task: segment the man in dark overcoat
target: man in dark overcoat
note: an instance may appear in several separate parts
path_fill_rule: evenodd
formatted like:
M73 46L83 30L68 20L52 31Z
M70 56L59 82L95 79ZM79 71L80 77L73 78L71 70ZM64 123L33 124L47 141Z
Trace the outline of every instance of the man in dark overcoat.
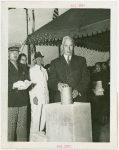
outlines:
M27 90L18 90L18 87L22 85L24 80L29 80L28 73L25 65L18 63L17 61L19 54L19 50L21 45L18 43L10 43L8 47L9 56L8 65L8 141L15 141L15 139L18 141L27 141L27 113L28 95L26 91Z
M60 102L61 100L60 92L63 87L68 86L73 88L73 90L72 95L75 102L87 102L86 92L88 87L88 82L89 84L90 77L89 73L87 69L86 60L84 57L74 55L73 53L74 47L74 41L71 37L67 36L63 38L61 47L63 55L58 58L57 58L51 62L50 71L49 81L48 81L50 88L56 91L55 98L55 102Z

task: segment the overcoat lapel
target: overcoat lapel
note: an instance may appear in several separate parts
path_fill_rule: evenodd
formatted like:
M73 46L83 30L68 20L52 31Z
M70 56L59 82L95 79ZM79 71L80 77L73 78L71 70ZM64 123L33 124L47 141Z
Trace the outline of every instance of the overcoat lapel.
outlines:
M23 67L25 66L19 63L18 64L18 68L19 76L19 80L24 80L25 78L25 69L27 68Z
M65 72L68 66L68 65L64 57L65 56L60 56L60 60L59 63L62 70L60 71Z
M70 60L70 65L69 65L72 71L75 71L77 68L77 64L78 66L77 62L76 57L72 55L71 62Z
M9 63L8 65L10 66L8 67L10 72L13 74L17 74L18 76L19 72L11 62L9 60L8 64Z
M61 56L60 57L60 64L63 66L67 66L68 65L63 55Z

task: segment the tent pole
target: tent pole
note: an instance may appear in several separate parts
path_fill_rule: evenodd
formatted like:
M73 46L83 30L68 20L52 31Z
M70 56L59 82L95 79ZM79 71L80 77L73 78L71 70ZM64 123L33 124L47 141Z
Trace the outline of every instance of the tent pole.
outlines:
M27 47L27 54L28 60L28 64L31 64L31 55L30 44L28 44Z
M59 53L59 57L60 55L60 44L58 47Z
M30 45L27 45L27 52L28 60L28 64L31 64L31 56L30 49ZM27 38L28 36L28 9L27 8L23 8L26 10L26 17L27 29Z

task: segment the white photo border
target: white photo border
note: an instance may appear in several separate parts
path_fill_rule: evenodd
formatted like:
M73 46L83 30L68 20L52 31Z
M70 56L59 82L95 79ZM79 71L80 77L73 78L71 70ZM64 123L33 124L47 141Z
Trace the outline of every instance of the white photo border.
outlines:
M6 1L2 2L2 11L1 15L2 21L2 28L1 32L2 36L1 41L1 56L2 54L1 61L1 91L2 100L1 105L1 113L2 111L1 119L1 148L13 148L11 149L19 148L36 149L34 148L41 149L57 149L57 145L71 145L71 149L117 149L117 133L117 105L117 74L117 29L117 2L115 1L85 1L71 1L73 2L65 1L44 1L46 2L40 1L27 1L22 2L14 1ZM110 142L108 143L100 143L74 142L70 142L72 143L66 142L8 142L7 139L7 113L8 107L7 103L8 99L8 51L8 7L25 8L65 8L71 8L71 3L76 4L77 8L78 8L78 4L85 4L85 8L106 8L111 9L111 24L110 28L111 34L110 45L111 51L110 49L111 65L111 85L110 106L111 106L110 113Z

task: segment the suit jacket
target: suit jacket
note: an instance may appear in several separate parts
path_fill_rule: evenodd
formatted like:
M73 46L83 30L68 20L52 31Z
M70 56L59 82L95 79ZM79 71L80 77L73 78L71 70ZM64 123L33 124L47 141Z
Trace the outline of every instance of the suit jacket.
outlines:
M8 59L8 107L19 107L26 106L28 102L28 94L26 90L19 90L19 91L16 89L12 89L14 83L20 80L20 81L29 80L28 70L27 69L25 65L19 63L17 64L18 68L18 71L15 67Z
M85 102L87 101L86 94L87 89L90 78L90 76L87 67L86 63L86 59L84 57L73 55L70 62L70 65L68 65L64 57L65 56L60 56L60 57L56 59L51 62L50 71L49 81L48 81L50 88L56 91L55 100L56 102L60 102L61 101L60 92L58 90L58 84L59 82L68 84L68 85L74 89L78 90L78 91L81 95L82 96L78 96L73 100L76 101L81 102Z

